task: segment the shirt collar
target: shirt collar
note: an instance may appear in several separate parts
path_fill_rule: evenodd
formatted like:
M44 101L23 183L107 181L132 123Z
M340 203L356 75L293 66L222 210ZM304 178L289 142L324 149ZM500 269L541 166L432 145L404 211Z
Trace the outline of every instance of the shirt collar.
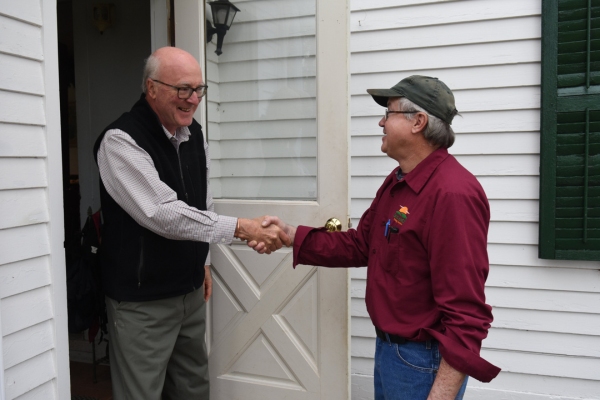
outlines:
M404 179L406 183L415 193L419 193L424 187L431 176L437 168L449 155L446 148L439 148L433 152L423 160L409 173L404 175Z
M191 134L189 129L187 126L178 128L176 130L175 135L172 135L163 125L162 127L164 132L168 139L170 140L174 137L177 141L179 143L183 142L188 141Z

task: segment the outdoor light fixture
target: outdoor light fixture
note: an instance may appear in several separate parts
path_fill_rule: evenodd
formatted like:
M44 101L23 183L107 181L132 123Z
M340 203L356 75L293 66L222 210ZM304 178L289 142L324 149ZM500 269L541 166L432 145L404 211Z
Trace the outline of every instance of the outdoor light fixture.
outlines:
M227 31L230 27L236 14L240 10L228 0L217 0L207 3L210 5L213 19L214 28L208 19L206 22L207 26L207 42L211 41L214 34L217 33L217 47L215 53L220 56L223 52L221 51L224 37Z

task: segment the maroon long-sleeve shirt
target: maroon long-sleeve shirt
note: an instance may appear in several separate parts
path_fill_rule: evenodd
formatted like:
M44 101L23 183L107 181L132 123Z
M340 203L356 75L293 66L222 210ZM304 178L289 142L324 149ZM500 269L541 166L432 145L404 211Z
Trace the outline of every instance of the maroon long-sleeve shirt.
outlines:
M366 305L373 324L383 331L417 341L423 341L433 337L439 341L442 357L455 369L484 382L490 382L501 370L479 356L482 341L486 336L493 319L490 306L485 303L484 285L488 274L487 237L490 215L487 198L478 180L444 149L438 149L417 165L415 169L399 180L396 169L385 179L369 209L363 214L357 229L334 233L302 226L297 229L294 246L294 266L301 264L331 267L358 267L367 265Z

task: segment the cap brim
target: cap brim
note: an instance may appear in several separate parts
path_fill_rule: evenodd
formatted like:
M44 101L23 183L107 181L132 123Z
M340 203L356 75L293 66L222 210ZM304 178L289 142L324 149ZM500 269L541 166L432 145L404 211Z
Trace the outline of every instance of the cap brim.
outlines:
M387 107L388 103L388 99L391 97L402 97L401 94L391 89L367 89L367 91L373 98L376 103L383 107Z

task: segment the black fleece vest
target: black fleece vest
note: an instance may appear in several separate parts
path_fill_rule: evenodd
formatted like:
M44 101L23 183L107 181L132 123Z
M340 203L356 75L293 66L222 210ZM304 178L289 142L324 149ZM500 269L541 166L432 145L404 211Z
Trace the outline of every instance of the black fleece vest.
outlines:
M186 294L201 287L204 279L204 265L208 252L208 243L167 239L141 226L122 209L108 193L100 179L101 204L103 219L101 258L103 290L107 296L118 301L149 301ZM206 210L207 175L203 136L201 126L194 120L189 128L191 135L188 141L180 144L179 155L167 137L158 118L142 95L141 99L126 113L106 128L98 138L94 147L94 156L97 163L97 153L105 133L111 129L119 129L130 135L136 143L150 155L161 180L177 193L178 199L200 210Z

